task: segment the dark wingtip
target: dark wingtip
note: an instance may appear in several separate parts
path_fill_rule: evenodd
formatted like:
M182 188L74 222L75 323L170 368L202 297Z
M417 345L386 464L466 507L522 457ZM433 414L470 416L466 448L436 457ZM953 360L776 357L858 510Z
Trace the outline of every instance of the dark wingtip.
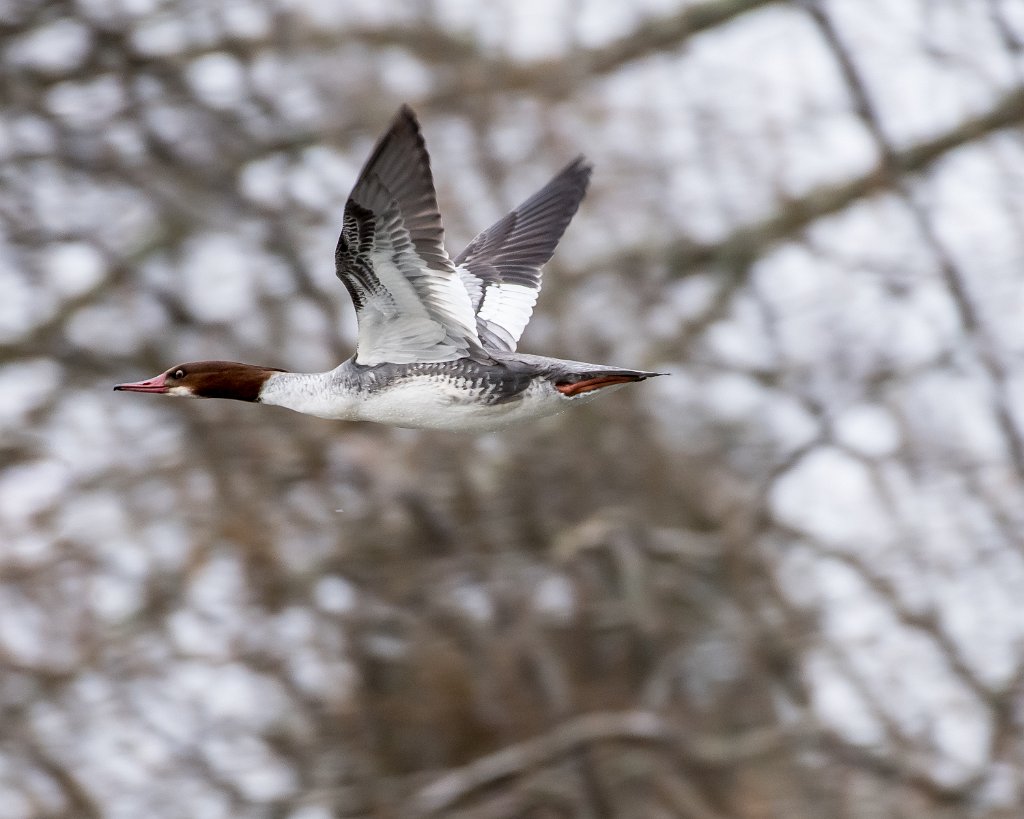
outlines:
M397 112L394 118L394 124L402 123L406 124L418 131L420 127L418 117L416 113L408 103L402 103Z
M567 164L553 179L573 180L570 184L574 184L579 187L582 191L586 191L588 186L595 166L587 159L585 155L580 154Z
M383 152L388 144L395 140L411 140L423 161L429 166L429 156L419 120L414 110L407 103L403 103L397 111L387 132L380 138L374 151L364 166L364 170L372 165Z
M566 170L573 169L589 176L595 167L592 162L590 162L584 154L579 154L566 166Z

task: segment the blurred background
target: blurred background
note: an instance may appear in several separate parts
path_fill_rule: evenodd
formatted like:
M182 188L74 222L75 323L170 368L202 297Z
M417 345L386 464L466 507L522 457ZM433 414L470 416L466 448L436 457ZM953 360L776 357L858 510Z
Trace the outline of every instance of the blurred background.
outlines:
M0 815L21 817L604 817L722 819L785 817L1020 817L1024 795L1024 372L1024 5L1018 0L500 0L225 0L6 0L0 17ZM522 351L672 372L536 425L479 437L330 422L238 402L165 400L110 391L182 361L218 357L302 371L330 369L353 352L356 320L332 261L346 195L373 143L403 101L421 116L453 254L582 151L596 164L592 188L550 266Z

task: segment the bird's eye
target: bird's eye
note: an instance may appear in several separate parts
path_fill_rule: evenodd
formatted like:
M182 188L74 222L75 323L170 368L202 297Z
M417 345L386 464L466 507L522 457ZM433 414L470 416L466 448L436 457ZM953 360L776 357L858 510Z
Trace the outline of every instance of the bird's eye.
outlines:
M185 371L180 368L175 370L172 376L175 379L182 379L185 375Z

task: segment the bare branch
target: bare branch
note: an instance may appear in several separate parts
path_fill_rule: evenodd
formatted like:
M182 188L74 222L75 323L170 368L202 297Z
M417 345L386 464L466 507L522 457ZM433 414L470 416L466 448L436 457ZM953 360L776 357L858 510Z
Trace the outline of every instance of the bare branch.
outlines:
M450 772L421 789L410 801L409 815L428 816L448 809L472 793L511 776L517 776L566 754L577 748L603 742L639 742L665 746L681 754L689 761L711 766L725 766L773 752L789 733L773 727L733 738L693 737L672 726L658 714L644 710L619 713L593 713L580 716L557 727L545 735L513 745L479 759L459 770Z

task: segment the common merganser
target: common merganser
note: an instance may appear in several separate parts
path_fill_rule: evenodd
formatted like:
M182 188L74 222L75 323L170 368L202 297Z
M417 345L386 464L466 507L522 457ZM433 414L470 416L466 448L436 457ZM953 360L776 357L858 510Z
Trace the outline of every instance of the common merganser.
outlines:
M546 186L478 236L453 261L447 256L426 145L413 110L403 106L367 161L346 204L341 234L335 253L336 273L348 290L357 310L358 334L355 356L325 373L299 373L227 361L202 361L177 365L149 380L116 385L115 390L204 398L225 398L275 405L329 419L372 421L402 427L482 432L557 413L606 391L662 374L517 353L517 343L530 318L541 286L541 272L586 192L592 168L582 156L569 163Z

